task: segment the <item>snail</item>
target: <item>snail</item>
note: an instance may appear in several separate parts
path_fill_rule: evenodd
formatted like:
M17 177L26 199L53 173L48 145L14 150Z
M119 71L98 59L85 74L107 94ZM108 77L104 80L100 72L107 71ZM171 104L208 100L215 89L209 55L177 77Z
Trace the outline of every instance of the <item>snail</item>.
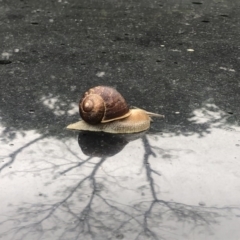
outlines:
M148 112L142 109L137 108L131 109L129 107L122 95L115 89L111 87L105 86L98 86L88 90L83 96L79 102L79 112L82 119L81 121L68 125L67 129L75 130L92 131L101 131L111 133L132 133L144 131L150 127L151 117L160 117L164 118L164 115Z

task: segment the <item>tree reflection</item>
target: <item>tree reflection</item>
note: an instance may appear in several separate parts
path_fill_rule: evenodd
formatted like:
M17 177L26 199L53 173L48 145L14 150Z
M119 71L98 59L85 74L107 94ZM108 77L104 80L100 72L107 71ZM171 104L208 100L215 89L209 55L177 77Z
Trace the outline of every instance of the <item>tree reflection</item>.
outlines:
M189 231L200 231L211 233L211 227L220 223L220 218L224 216L226 210L231 212L234 208L219 209L200 206L194 206L172 201L166 201L161 198L161 185L159 181L161 174L151 166L151 156L160 159L165 154L164 151L157 153L149 142L148 135L144 135L142 138L143 147L142 162L137 163L142 165L145 171L140 172L142 176L146 175L146 181L144 184L145 193L148 197L140 196L138 191L133 184L131 178L124 179L121 175L112 175L112 171L102 170L104 166L107 167L111 158L103 157L97 158L93 156L79 157L79 153L73 150L67 143L62 143L70 154L71 158L62 159L61 163L53 162L47 167L43 159L39 159L37 164L35 159L29 162L30 169L21 172L28 175L31 171L38 172L45 172L52 175L52 182L45 181L45 185L53 184L57 184L58 188L54 189L53 195L50 199L45 193L40 193L41 200L34 203L28 203L24 202L17 206L12 206L13 212L6 217L0 219L5 219L0 222L1 229L8 229L0 235L1 237L12 236L13 239L51 239L51 235L56 239L122 239L126 237L128 239L168 239L176 234L179 225L186 225ZM128 193L134 197L125 202L122 198L118 198L121 194L118 190L122 191L124 198L128 198ZM22 149L19 149L13 157L17 158ZM40 139L36 139L25 146L29 146ZM127 184L128 189L122 184ZM35 166L39 163L39 167Z

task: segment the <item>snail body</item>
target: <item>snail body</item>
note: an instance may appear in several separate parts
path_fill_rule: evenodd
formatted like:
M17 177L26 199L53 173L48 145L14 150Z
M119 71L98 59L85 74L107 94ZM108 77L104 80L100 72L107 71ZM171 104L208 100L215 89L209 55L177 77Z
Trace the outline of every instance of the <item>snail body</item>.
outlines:
M76 123L71 124L67 126L67 129L87 131L101 131L111 133L132 133L144 131L150 127L151 117L164 117L163 115L152 113L138 108L134 109L129 109L128 105L122 95L114 89L110 87L102 86L97 86L99 87L92 88L87 91L82 98L79 103L79 111L80 115L83 120Z

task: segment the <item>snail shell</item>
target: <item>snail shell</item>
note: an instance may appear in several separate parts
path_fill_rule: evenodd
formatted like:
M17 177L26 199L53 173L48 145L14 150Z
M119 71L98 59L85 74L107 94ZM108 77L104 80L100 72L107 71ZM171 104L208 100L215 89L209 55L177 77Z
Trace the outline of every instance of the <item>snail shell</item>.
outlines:
M81 118L86 122L90 124L96 124L109 122L128 117L131 113L130 114L129 108L125 100L119 92L113 88L105 86L100 86L89 89L82 98L79 103L79 110Z

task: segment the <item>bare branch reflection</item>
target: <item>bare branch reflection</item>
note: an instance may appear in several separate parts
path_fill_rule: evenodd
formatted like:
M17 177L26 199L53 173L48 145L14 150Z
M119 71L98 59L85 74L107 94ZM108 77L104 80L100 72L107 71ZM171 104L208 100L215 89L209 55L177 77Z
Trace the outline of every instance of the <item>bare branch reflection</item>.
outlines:
M61 143L60 148L65 148L69 155L64 157L59 155L55 162L49 162L53 157L46 160L41 158L32 160L28 163L29 168L15 173L24 175L38 172L43 174L52 175L52 180L46 180L44 185L52 189L52 192L40 193L38 201L32 203L24 202L17 206L11 206L12 213L7 216L0 216L0 223L1 229L7 229L0 233L0 237L12 236L13 239L47 239L52 235L56 239L125 239L169 239L177 233L179 225L186 225L190 232L201 231L211 233L212 226L220 224L226 213L240 209L234 208L214 208L190 205L172 201L167 201L161 198L161 182L162 174L152 166L153 160L164 161L162 157L167 153L171 156L171 149L159 149L151 145L148 135L142 135L143 151L139 157L142 161L135 162L137 168L141 169L142 163L145 171L140 172L140 176L148 181L143 181L142 192L134 186L134 177L130 176L126 177L114 173L114 161L118 161L121 172L123 167L122 160L117 158L83 156L66 142ZM19 156L20 150L16 152L15 158ZM38 139L33 142L37 143ZM31 146L32 142L27 145Z
M0 173L6 168L10 166L10 165L14 163L15 159L16 159L18 154L20 153L25 149L34 144L40 140L45 138L48 135L43 135L39 137L34 139L26 144L19 148L15 151L10 154L9 153L8 160L8 161L1 166L0 167Z

